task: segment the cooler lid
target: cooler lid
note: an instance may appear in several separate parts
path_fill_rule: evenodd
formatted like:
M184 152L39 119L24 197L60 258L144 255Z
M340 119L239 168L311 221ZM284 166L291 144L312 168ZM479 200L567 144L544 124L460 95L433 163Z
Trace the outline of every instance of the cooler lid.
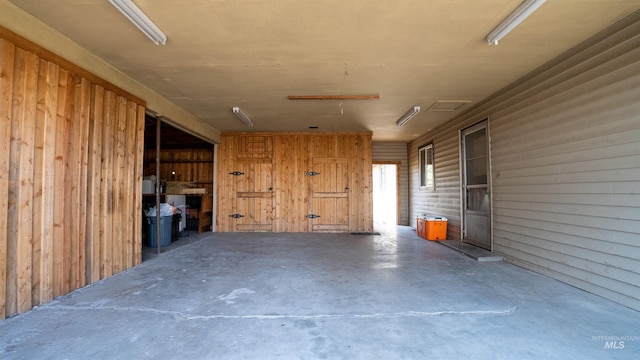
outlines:
M425 216L424 219L428 221L447 221L447 219L446 217L438 216Z

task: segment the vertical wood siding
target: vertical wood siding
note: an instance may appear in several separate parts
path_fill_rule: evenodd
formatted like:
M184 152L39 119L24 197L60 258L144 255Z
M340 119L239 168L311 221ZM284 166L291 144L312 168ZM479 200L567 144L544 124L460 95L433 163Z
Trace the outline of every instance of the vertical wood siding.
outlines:
M454 155L444 159L440 145L458 143L457 130L488 116L490 120L493 209L493 239L495 251L504 254L509 261L568 283L633 308L640 310L640 101L640 11L630 16L544 66L436 132L411 144L411 155L422 142L433 140L436 148L436 176L441 175L444 163L454 162ZM458 197L459 182L452 173L446 192L452 192L452 199ZM417 158L411 156L412 191L416 191ZM415 214L425 210L421 205L421 196L412 196L412 208ZM447 206L438 205L434 212L447 212Z
M11 112L13 81L13 71L15 52L15 45L0 39L0 319L4 318L6 313L7 287L7 275L8 268L7 264L8 256L8 214L9 204L8 200L9 194L10 145L12 118Z
M409 208L408 204L409 196L409 179L407 143L385 142L373 142L372 147L372 156L373 162L380 161L400 161L399 172L399 184L400 188L399 195L399 225L410 225L409 218Z
M308 137L303 134L292 134L292 135L278 137L275 147L275 153L278 154L274 166L277 170L274 174L275 203L274 208L275 228L282 232L307 232L309 226L304 217L308 212L308 198L307 193L308 189L306 172L309 171L308 146Z
M160 156L160 178L168 180L191 182L196 182L197 187L207 189L208 194L213 192L213 171L214 165L213 154L213 144L210 149L161 149ZM145 150L144 155L145 159L144 164L144 174L149 175L156 175L156 153L155 148ZM175 177L171 174L175 171Z
M311 232L310 220L304 217L309 213L309 196L311 190L306 172L311 170L311 158L346 158L349 170L348 232L373 232L372 203L372 181L371 134L349 133L340 134L332 133L311 134L305 133L231 133L222 135L218 157L218 173L217 230L224 232L236 231L234 219L228 216L236 211L236 181L229 173L237 170L233 164L239 159L271 159L273 186L273 232ZM243 139L248 136L272 138L273 146L255 148L253 152L244 149Z
M5 38L4 30L0 35L0 319L23 312L83 286L135 265L141 261L141 225L136 220L141 212L142 148L145 104L127 98L80 74L77 69L60 67L61 61L47 53L33 50L34 45L23 40L18 44Z

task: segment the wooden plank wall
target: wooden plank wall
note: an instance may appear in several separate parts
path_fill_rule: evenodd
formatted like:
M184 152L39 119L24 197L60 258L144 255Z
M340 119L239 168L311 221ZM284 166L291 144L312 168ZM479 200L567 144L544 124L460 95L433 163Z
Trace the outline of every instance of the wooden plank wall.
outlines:
M281 232L308 232L308 222L304 217L308 212L308 180L305 172L309 171L309 160L308 156L309 138L307 134L292 134L288 136L279 136L276 142L275 151L277 160L274 166L275 198L275 224L274 228Z
M210 195L213 191L213 172L214 162L213 158L214 154L213 150L213 146L209 149L161 149L160 156L160 178L166 180L196 182L198 187L206 188ZM156 175L156 153L155 149L145 149L144 160L144 175ZM172 172L176 173L172 177Z
M89 75L27 41L0 28L0 319L25 311L86 285L138 264L141 260L141 221L135 221L141 213L142 148L145 106L139 99L125 97L121 91Z
M241 137L248 135L273 137L272 159L273 163L274 201L274 232L309 232L309 220L304 217L309 212L309 188L308 177L304 174L310 170L310 159L317 157L343 157L348 159L350 172L349 232L373 232L372 205L372 170L371 133L230 133L222 135L218 158L218 174L217 227L218 231L227 232L234 231L232 220L228 216L235 205L234 187L230 177L224 176L233 170L233 163L236 158L263 158L265 154L242 152Z
M640 88L640 11L634 13L508 87L460 117L410 144L410 168L412 183L412 212L459 213L459 130L485 118L489 117L493 202L493 243L495 251L505 255L508 261L541 273L633 308L640 310ZM418 189L417 150L421 144L434 142L437 192L446 196L447 200L424 196ZM433 200L433 205L425 206L426 200Z

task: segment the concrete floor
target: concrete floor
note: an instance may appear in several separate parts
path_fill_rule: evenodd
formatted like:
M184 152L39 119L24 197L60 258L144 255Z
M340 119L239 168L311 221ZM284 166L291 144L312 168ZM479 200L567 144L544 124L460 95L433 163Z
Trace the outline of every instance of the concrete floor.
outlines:
M421 240L409 227L400 227L379 235L289 234L232 234L210 233L177 241L174 249L147 261L137 267L72 293L24 314L0 322L0 359L424 359L640 359L640 313L604 299L504 262L478 262L438 243Z

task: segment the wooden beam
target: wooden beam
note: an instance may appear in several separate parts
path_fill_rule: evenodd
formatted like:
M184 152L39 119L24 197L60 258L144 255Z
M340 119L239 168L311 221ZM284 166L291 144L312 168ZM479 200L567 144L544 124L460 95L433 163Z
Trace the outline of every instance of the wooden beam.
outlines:
M54 172L56 133L57 98L58 92L58 66L40 58L37 91L37 103L35 139L34 168L33 228L32 295L34 305L40 305L53 299L53 270L54 216L52 211L54 204Z
M288 96L288 99L293 100L367 100L378 99L381 97L377 94L373 95L292 95Z
M101 233L102 235L100 252L101 258L101 278L105 278L111 276L114 272L114 238L117 238L115 222L117 222L115 207L115 187L116 149L117 141L115 140L117 135L117 95L110 91L105 91L105 100L103 122L103 139L109 139L102 142L102 156L101 179L102 184L101 217L103 221L101 225Z
M8 223L9 237L7 251L7 275L10 280L7 285L7 315L23 312L32 308L32 252L33 230L33 189L36 121L37 89L39 59L33 54L17 49L15 55L15 63L13 95L11 140L9 186L9 212Z
M123 192L125 200L122 204L122 207L128 215L128 219L125 219L124 235L121 239L123 246L123 270L130 268L134 265L134 259L133 255L134 249L134 242L133 240L136 235L134 231L134 223L141 223L140 213L135 213L137 203L134 202L135 194L134 189L137 189L142 182L142 176L137 183L135 170L137 166L136 159L136 138L138 126L138 107L136 103L129 101L126 103L125 144L125 170L124 174L125 182L125 186Z
M86 243L85 252L86 250L85 274L87 283L92 283L100 280L100 250L101 234L100 227L101 177L102 157L103 137L104 101L105 89L98 85L92 85L92 109L90 114L89 133L89 151L87 179L87 204Z
M0 319L4 319L7 314L5 313L7 281L7 256L8 234L7 228L8 224L8 206L10 158L11 130L12 119L11 112L13 81L14 62L15 54L15 46L7 41L0 39L0 265L0 307Z
M74 244L74 261L78 261L74 264L75 287L79 288L86 285L86 249L87 209L87 180L89 171L88 164L89 152L89 130L92 95L92 87L90 81L85 78L81 78L77 80L78 93L75 108L75 122L79 125L77 136L78 144L76 148L78 152L77 165L78 169L77 178L77 202L74 206L77 215L73 217L77 221L78 237L78 242Z
M114 176L113 192L114 198L113 209L122 209L125 203L132 199L125 199L126 187L131 185L125 182L126 172L126 143L127 99L119 96L115 99L117 104L115 115L115 131L113 136L115 148L111 151L115 151L113 172ZM112 255L113 267L113 272L117 273L125 270L123 254L124 255L123 242L126 237L132 235L126 233L127 229L127 223L132 220L130 215L125 212L118 212L114 217L113 251Z
M53 265L52 275L53 297L61 296L69 291L65 289L65 278L68 273L66 266L68 253L67 248L69 235L67 231L71 221L66 219L68 201L66 201L68 193L67 168L69 130L67 126L67 115L72 104L74 84L73 77L66 70L58 68L57 102L55 140L55 155L53 165L54 176L53 221Z
M144 153L144 141L145 119L145 106L138 106L137 114L136 127L135 131L136 135L134 183L134 193L133 200L135 204L135 209L133 213L134 230L133 237L133 265L139 265L142 261L142 220L140 217L142 214L142 188L136 184L142 184L143 175ZM138 220L136 222L136 216Z

